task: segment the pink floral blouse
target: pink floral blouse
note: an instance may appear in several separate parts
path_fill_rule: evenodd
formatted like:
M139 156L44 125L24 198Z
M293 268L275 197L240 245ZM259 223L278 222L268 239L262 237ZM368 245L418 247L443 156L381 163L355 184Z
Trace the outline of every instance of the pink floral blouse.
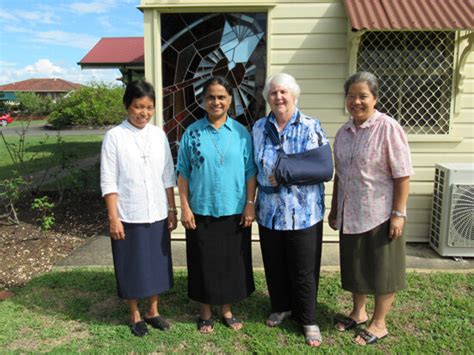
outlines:
M409 146L404 131L396 120L382 113L377 111L357 129L352 118L337 131L334 144L334 150L336 173L338 177L337 226L339 231L343 223L343 234L359 234L370 230L389 219L391 215L394 188L393 179L409 176L414 174L412 166Z

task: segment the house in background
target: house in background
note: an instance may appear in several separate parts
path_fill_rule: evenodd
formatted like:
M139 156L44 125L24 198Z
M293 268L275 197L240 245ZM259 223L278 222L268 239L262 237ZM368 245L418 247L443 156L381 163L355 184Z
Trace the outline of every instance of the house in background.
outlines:
M333 141L336 130L349 119L344 106L343 83L350 74L362 70L374 72L381 80L380 108L400 122L408 136L416 175L412 179L406 233L408 241L427 242L430 235L435 168L436 163L474 163L474 6L471 0L301 0L297 2L286 0L197 1L193 0L142 0L139 8L144 14L144 75L162 95L158 95L156 124L163 125L175 154L181 135L187 126L203 115L200 105L203 81L216 74L227 76L234 87L233 108L237 120L249 126L269 109L260 95L266 76L284 71L295 76L303 91L298 104L304 112L320 119L329 139ZM474 232L472 211L462 241L474 249ZM337 233L325 226L324 241L337 241ZM332 182L326 185L326 205L330 206ZM184 229L178 229L172 237L184 239ZM468 191L474 199L474 181Z
M143 37L116 37L114 38L102 38L78 63L82 69L119 69L122 75L119 79L125 83L144 77L144 41Z
M16 100L16 93L21 92L25 92L34 93L41 96L50 98L53 100L63 97L71 91L79 89L82 85L57 78L40 78L36 79L30 79L0 86L0 101L12 103Z

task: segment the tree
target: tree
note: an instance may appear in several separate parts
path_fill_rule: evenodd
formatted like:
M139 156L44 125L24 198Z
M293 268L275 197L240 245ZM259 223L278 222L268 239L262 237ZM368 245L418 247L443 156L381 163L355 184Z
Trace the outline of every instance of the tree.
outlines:
M19 102L19 108L23 115L27 115L32 116L32 115L45 116L49 115L52 110L54 106L54 102L48 97L43 97L31 92L21 92L16 94L17 99Z
M57 103L55 109L50 115L48 121L55 128L59 129L64 127L81 125L94 126L114 125L122 121L126 114L122 101L124 89L121 87L108 85L104 83L94 83L90 86L84 86L77 90L72 92Z

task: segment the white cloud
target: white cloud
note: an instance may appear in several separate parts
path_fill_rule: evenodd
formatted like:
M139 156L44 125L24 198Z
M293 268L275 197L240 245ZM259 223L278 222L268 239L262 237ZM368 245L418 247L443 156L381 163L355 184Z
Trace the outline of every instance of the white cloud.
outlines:
M17 19L13 14L9 13L6 9L2 9L2 11L0 11L0 20L4 20L13 21L17 20Z
M112 31L116 28L111 24L110 19L108 16L100 16L99 18L99 22L102 27L108 31Z
M64 72L64 70L60 67L55 65L48 59L39 59L37 62L32 65L29 65L22 69L25 73L32 75L45 75L50 76L56 74L60 74Z
M119 83L116 79L122 76L119 70L115 69L88 69L82 70L78 68L70 68L63 76L62 74L60 78L74 82L83 84L87 84L92 82Z
M70 47L89 50L98 42L99 38L94 36L83 33L66 32L61 30L43 31L43 32L15 26L11 25L7 25L1 29L9 33L20 33L29 34L28 39L29 42L48 44Z
M53 24L57 22L54 20L55 16L51 11L19 11L15 14L22 20L32 21L29 23L39 24L37 23L46 24Z
M7 24L22 22L22 25L34 25L34 26L46 24L54 24L58 23L57 17L52 10L34 11L21 11L23 10L10 11L6 9L2 9L0 13L0 20L9 22L4 24Z
M39 59L34 63L19 69L15 67L14 63L6 62L0 62L0 85L35 78L59 78L77 83L87 84L93 82L119 83L116 79L122 76L118 69L91 69L81 70L79 66L69 67L63 67L54 63L48 59Z
M6 61L0 60L0 67L10 67L10 68L15 66L15 63Z
M99 1L95 1L83 2L75 2L69 5L69 9L77 13L83 14L98 13L105 13L116 6L115 0L103 0Z
M71 47L90 50L97 42L98 38L97 37L81 33L66 32L57 30L55 31L37 32L36 31L34 35L37 42Z
M24 28L26 27L21 27L13 25L9 24L11 25L3 25L2 27L2 31L12 33L34 33L34 31L30 29Z

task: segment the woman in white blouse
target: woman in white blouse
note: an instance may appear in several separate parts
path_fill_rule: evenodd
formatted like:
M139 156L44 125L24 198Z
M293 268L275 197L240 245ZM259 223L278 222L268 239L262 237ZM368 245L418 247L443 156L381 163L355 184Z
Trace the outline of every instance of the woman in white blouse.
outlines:
M162 129L149 123L154 112L156 99L154 89L150 83L141 80L130 83L126 88L123 101L129 117L120 124L108 131L103 141L101 157L101 189L107 208L118 296L127 300L130 311L130 325L132 333L137 336L147 335L147 323L153 327L162 330L169 329L170 325L158 312L158 295L170 289L173 283L171 253L170 232L176 228L177 220L173 188L176 183L173 162L167 138ZM149 308L143 320L137 305L137 299L149 298Z

